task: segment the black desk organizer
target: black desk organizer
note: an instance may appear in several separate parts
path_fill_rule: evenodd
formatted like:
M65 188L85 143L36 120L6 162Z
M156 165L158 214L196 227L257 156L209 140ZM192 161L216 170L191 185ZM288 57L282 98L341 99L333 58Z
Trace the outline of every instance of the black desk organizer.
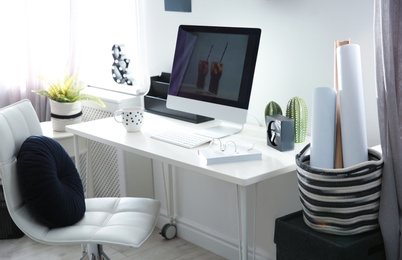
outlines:
M150 90L144 98L144 103L146 111L160 115L169 117L194 123L200 123L208 121L213 120L213 118L192 114L166 108L166 102L169 85L170 79L170 73L163 73L159 76L155 76L151 77L151 83Z

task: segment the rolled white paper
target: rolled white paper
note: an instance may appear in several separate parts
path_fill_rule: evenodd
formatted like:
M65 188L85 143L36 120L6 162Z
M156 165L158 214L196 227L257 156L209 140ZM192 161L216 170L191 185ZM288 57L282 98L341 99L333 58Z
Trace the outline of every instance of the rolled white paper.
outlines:
M312 167L316 167L330 169L334 169L336 132L336 92L334 88L324 87L314 88L313 95L312 112L311 135L310 164Z
M341 121L342 147L344 167L349 167L368 160L368 152L364 102L363 87L361 64L360 46L356 44L347 44L337 48L337 64L339 81L340 97L340 115Z

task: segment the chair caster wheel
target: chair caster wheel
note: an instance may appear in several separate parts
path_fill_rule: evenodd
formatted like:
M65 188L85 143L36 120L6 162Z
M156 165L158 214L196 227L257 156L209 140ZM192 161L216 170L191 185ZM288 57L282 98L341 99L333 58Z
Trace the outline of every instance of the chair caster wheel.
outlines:
M177 232L176 232L177 230L175 225L169 223L164 225L160 233L162 236L168 240L173 239L175 237L176 237Z

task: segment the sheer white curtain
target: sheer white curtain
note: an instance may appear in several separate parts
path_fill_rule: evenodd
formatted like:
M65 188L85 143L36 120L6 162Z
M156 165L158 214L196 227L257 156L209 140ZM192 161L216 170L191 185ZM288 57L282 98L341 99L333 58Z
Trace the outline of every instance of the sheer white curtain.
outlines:
M27 98L31 100L41 120L45 119L48 113L47 108L46 99L42 98L31 92L32 89L42 88L44 84L38 77L42 76L50 80L63 74L69 61L71 55L70 36L70 0L60 0L56 1L48 0L37 0L33 1L23 0L0 1L0 34L2 35L0 43L0 48L2 52L0 59L0 107L4 106L22 99Z
M401 237L402 217L402 120L402 2L399 0L375 0L375 37L376 67L378 102L378 111L381 139L381 143L384 160L379 220L381 229L383 235L387 259L390 260L402 259L402 241Z
M142 0L34 0L1 0L0 5L0 49L3 53L0 57L0 108L22 99L27 98L31 100L41 121L49 119L48 103L46 99L31 92L31 90L46 87L45 83L41 81L39 77L44 77L49 81L62 78L68 69L71 73L79 73L80 79L89 85L129 92L134 88L128 88L114 82L111 75L111 67L113 63L111 52L113 44L122 44L126 46L127 57L131 59L130 66L137 81L141 80L143 85L149 84L149 76L147 72L144 17L141 16Z

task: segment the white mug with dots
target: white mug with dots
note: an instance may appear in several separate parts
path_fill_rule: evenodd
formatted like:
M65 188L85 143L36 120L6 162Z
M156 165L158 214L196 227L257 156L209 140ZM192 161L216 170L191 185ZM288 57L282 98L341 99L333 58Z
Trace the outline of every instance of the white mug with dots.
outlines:
M114 116L115 121L119 123L122 123L125 128L126 128L127 132L136 132L140 131L143 123L144 108L140 107L128 107L115 111Z

